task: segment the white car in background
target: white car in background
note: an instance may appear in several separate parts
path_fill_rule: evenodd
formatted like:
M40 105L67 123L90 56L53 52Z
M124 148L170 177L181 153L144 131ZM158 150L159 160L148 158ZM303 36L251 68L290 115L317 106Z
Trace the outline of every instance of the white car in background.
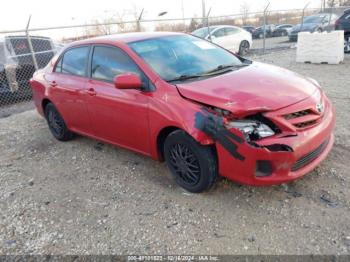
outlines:
M213 26L205 27L198 29L191 33L193 35L212 42L224 48L244 56L249 50L252 46L252 34L243 29L235 26L219 25L217 26Z

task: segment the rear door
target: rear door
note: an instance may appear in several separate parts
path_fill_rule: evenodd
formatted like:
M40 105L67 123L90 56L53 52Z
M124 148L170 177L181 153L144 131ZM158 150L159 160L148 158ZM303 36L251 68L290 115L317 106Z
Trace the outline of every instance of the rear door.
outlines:
M107 141L145 154L149 154L149 130L148 111L149 93L140 90L128 89L123 90L115 88L113 81L114 77L123 73L130 72L138 74L141 78L144 86L147 87L149 80L130 57L122 50L114 46L100 45L96 45L93 50L91 61L90 79L88 85L88 89L96 94L91 94L88 101L88 108L92 121L95 135L100 138Z
M212 33L212 42L218 45L227 49L231 48L230 47L229 41L228 38L225 33L225 29L224 28L220 28L216 30Z
M79 46L67 50L59 59L52 73L47 75L47 80L49 81L50 89L50 94L56 107L63 117L66 123L71 130L86 134L92 134L91 122L88 115L86 101L89 95L87 89L87 69L90 46Z
M231 27L227 27L226 29L225 27L225 32L227 39L227 45L230 47L226 48L235 52L238 52L239 50L240 43L244 40L243 31L241 33L241 30L237 28Z

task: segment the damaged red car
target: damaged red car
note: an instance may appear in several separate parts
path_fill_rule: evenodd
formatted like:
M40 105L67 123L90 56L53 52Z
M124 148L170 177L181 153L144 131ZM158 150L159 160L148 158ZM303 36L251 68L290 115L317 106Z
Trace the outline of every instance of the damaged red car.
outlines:
M71 140L76 133L129 149L161 161L165 160L173 177L180 186L191 192L201 192L210 188L220 175L239 183L253 185L271 185L291 181L308 173L323 161L332 148L334 138L335 114L332 105L316 81L279 67L247 60L211 43L189 35L177 33L135 33L103 37L75 42L67 47L49 63L47 67L35 73L31 81L34 99L38 112L46 118L50 130L55 138L62 141Z

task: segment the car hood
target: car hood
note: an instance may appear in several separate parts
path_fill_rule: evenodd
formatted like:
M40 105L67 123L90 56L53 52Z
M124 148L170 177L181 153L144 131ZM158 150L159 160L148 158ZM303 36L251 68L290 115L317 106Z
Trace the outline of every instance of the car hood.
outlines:
M207 105L213 106L227 110L238 116L243 116L259 112L272 111L294 104L307 98L318 90L317 86L308 79L288 70L274 66L255 62L249 66L224 74L198 81L182 83L177 85L180 94L186 98Z
M302 25L302 31L307 31L312 30L319 26L319 24L315 23L306 23ZM301 24L297 24L299 25L295 25L292 29L292 31L301 31Z

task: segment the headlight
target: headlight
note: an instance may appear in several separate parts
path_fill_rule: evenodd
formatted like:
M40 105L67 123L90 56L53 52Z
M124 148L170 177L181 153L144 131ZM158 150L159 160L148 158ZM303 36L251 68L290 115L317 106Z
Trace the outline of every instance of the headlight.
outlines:
M275 133L270 127L265 124L258 121L246 120L238 120L230 122L229 122L227 127L230 128L236 128L242 132L245 136L251 138L249 139L256 140L262 138L268 137L274 135Z

